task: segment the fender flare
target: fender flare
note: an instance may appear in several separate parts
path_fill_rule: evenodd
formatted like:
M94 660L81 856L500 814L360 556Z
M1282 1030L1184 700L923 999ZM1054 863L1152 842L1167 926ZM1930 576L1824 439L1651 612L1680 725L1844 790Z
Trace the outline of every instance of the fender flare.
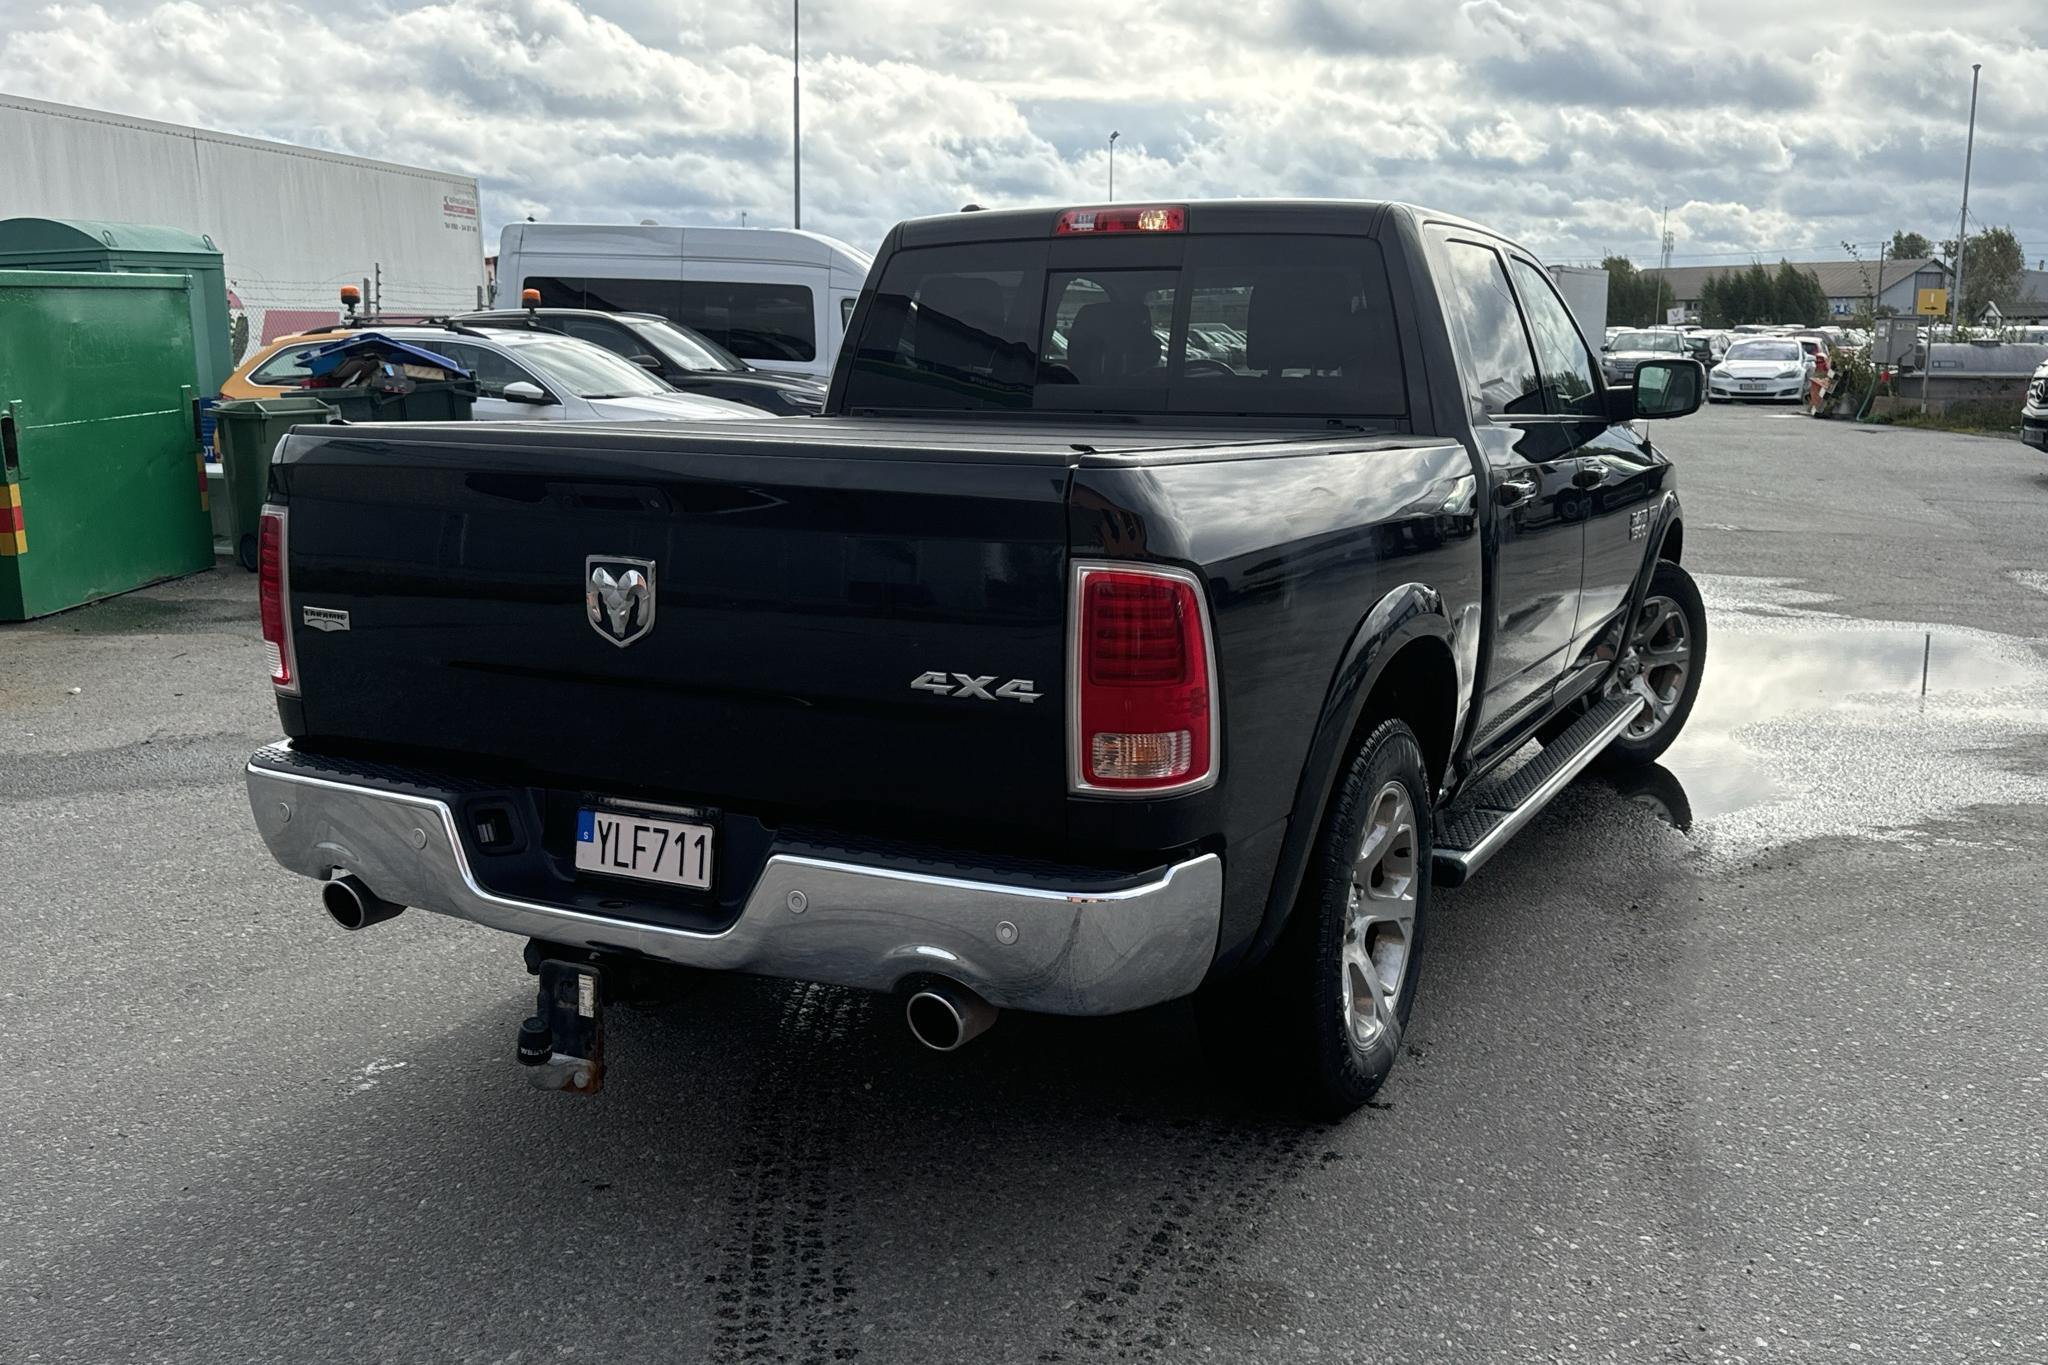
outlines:
M1411 581L1388 591L1358 623L1331 679L1307 751L1260 926L1253 936L1220 956L1217 966L1227 971L1257 963L1277 941L1293 909L1345 751L1368 699L1390 660L1405 646L1419 639L1437 639L1455 661L1452 624L1445 611L1442 594L1425 584Z

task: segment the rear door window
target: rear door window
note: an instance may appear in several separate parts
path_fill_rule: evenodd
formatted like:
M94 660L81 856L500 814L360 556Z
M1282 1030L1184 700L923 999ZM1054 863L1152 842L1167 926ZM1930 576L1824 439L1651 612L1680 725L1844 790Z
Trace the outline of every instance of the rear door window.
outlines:
M805 285L790 283L661 280L588 277L525 277L522 287L539 289L543 306L654 314L698 331L741 358L774 362L809 362L817 358L817 325L813 291Z
M573 338L590 342L628 359L648 351L631 332L621 325L593 318L569 317L549 320L548 325Z
M1487 416L1536 414L1546 411L1532 347L1498 253L1489 245L1447 238L1438 243L1443 269L1439 271L1441 295L1470 395Z

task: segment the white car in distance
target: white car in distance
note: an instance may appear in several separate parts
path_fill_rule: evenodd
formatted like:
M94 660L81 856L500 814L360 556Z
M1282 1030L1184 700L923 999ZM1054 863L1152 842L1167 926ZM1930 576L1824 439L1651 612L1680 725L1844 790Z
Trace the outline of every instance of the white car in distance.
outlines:
M1736 339L1717 365L1709 373L1709 402L1740 400L1765 401L1803 401L1813 359L1796 338L1744 337Z

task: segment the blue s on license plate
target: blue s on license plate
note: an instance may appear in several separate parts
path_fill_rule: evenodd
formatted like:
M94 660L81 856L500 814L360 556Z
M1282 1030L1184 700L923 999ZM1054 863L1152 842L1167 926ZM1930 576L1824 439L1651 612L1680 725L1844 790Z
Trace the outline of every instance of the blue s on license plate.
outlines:
M714 865L714 831L710 825L665 819L629 811L584 808L579 811L574 861L577 870L631 878L694 889L709 889Z

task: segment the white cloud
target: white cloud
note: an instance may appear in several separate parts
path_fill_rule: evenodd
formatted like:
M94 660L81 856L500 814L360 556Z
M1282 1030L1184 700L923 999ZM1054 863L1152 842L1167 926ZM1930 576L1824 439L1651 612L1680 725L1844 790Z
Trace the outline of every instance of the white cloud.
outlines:
M1106 178L1105 136L1115 126L1120 198L1292 194L1411 198L1492 222L1560 260L1653 251L1667 202L1680 256L1838 252L1841 239L1873 244L1897 227L1952 234L1970 60L1986 63L1973 210L1980 223L2012 223L2032 257L2048 255L2048 205L2035 190L2038 130L2048 123L2048 22L2036 0L1980 0L1938 16L1900 0L1821 10L1762 0L1676 6L1660 0L1463 0L1368 7L1356 0L1044 0L1016 8L957 0L812 0L805 17L805 224L870 247L895 219L959 207L1095 199ZM483 182L488 230L516 217L588 221L787 222L789 209L788 7L707 0L372 0L340 8L287 0L114 0L96 5L0 0L0 80L13 93L473 173Z

